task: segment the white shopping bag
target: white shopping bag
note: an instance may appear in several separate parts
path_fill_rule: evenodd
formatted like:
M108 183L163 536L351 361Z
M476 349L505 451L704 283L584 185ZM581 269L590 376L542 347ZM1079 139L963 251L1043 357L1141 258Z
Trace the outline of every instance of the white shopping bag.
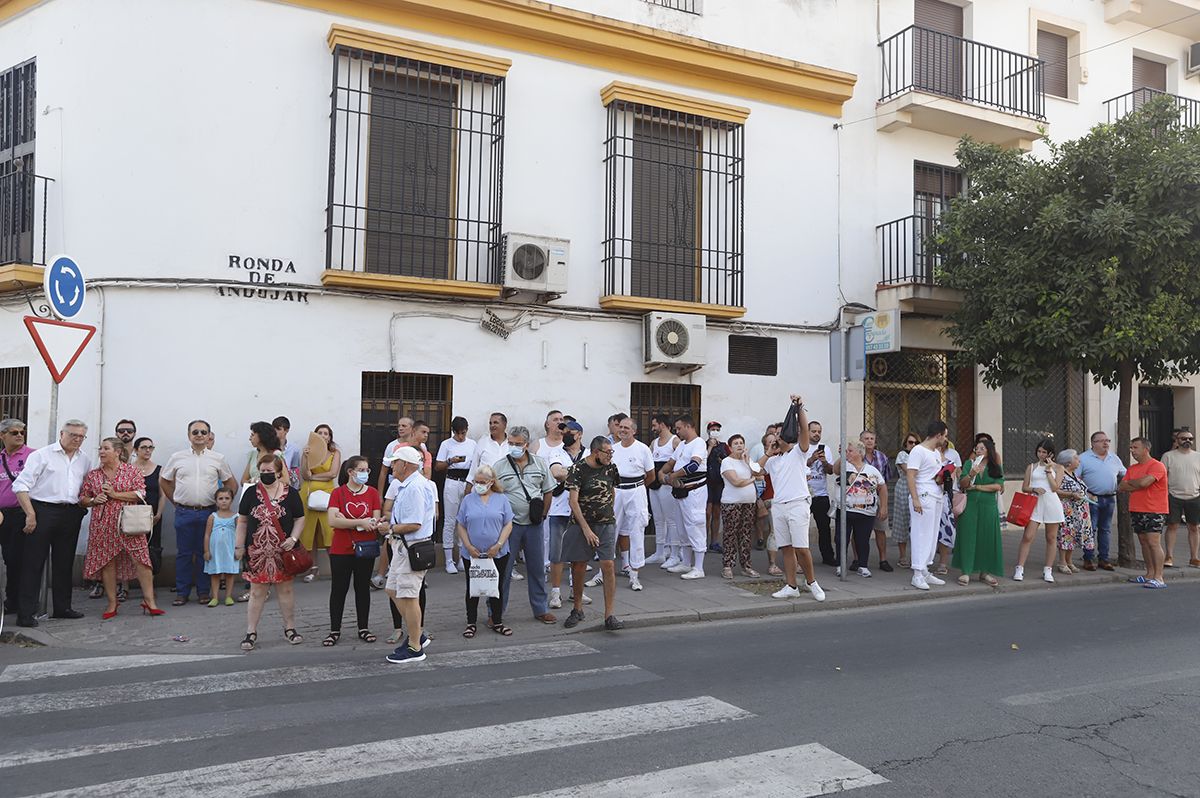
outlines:
M469 593L471 597L488 598L499 598L499 572L494 560L490 558L478 558L470 561L469 576Z

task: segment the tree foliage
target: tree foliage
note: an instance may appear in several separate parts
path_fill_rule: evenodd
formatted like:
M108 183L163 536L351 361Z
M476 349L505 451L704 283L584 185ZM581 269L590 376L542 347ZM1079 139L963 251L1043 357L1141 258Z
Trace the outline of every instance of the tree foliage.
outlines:
M952 202L929 246L941 256L940 283L964 291L962 307L950 316L947 334L962 350L962 359L983 366L985 382L994 388L1015 379L1030 387L1043 381L1048 368L1069 361L1111 388L1135 378L1155 383L1200 371L1200 129L1183 127L1173 98L1161 95L1116 123L1097 125L1084 138L1051 146L1046 159L964 139L957 150L968 186L965 196Z

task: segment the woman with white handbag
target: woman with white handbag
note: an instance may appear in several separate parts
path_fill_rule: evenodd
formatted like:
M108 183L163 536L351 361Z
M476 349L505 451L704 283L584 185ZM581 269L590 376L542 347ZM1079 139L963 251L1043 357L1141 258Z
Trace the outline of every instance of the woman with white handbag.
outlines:
M142 608L144 613L156 616L166 614L156 604L148 542L148 537L153 528L154 508L144 503L145 479L138 468L123 462L124 444L119 438L111 437L102 440L99 449L99 467L87 473L80 490L80 501L83 507L91 509L84 573L84 579L101 579L109 606L101 617L108 621L118 613L117 583L137 578L143 595Z
M311 445L305 445L300 460L300 475L301 481L300 496L305 508L305 523L300 542L313 554L314 566L302 580L311 583L319 573L318 549L328 549L331 542L331 532L327 516L332 491L336 488L342 460L341 451L334 442L330 425L322 424L315 427L314 434L325 440L325 456L316 462L318 454L314 452Z
M462 555L467 584L466 597L467 625L463 633L464 638L473 638L476 634L479 597L487 596L490 619L488 626L494 632L503 636L512 636L512 629L502 624L503 592L503 579L499 576L504 573L510 555L508 541L513 525L513 512L510 503L496 480L495 472L490 466L480 465L475 470L470 492L463 498L458 511L456 531L462 546Z

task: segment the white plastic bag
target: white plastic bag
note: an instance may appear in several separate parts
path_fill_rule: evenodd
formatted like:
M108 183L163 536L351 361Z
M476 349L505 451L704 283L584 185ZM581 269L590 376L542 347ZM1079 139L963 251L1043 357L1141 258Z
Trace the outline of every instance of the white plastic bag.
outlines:
M500 575L494 560L489 557L470 560L469 577L469 593L471 597L488 598L499 598L499 583Z

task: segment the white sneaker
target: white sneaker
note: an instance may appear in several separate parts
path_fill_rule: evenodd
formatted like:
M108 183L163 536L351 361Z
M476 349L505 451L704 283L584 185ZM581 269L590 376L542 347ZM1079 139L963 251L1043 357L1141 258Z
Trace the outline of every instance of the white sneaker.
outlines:
M912 586L920 590L929 590L929 585L926 580L924 575L920 572L914 572L911 582Z
M860 567L857 572L861 577L868 578L872 577L872 573L869 569L865 567Z
M445 567L446 572L449 574L457 574L458 570L453 561L447 561Z
M785 599L798 597L801 595L801 591L794 587L785 584L780 590L772 594L773 598Z
M620 570L620 574L628 579L632 569L630 565L624 565Z
M815 580L812 582L807 584L807 588L811 593L814 599L819 602L823 602L827 595Z
M520 572L514 569L511 577L512 581L523 581L525 578Z
M561 592L559 588L552 588L548 606L552 609L560 609L562 606Z
M602 573L597 573L593 578L585 582L585 586L590 587L595 587L599 586L603 584L603 578Z
M585 592L582 596L582 602L584 605L588 605L592 604L592 600Z
M681 578L687 580L692 580L704 578L706 575L703 570L693 568L682 574L681 573Z
M1015 581L1023 581L1024 567L1022 566L1015 566L1014 574L1012 578Z
M665 561L665 557L662 551L658 551L646 558L646 565L660 564Z
M682 574L692 570L692 566L681 563L678 563L666 570L670 573L677 574Z
M663 562L660 567L665 570L669 570L673 567L679 565L681 561L677 558L672 556Z
M933 575L926 570L922 575L927 584L933 586L945 586L945 581Z
M632 576L630 580L630 589L634 591L639 591L643 590L643 587L639 580L636 576Z
M1043 580L1048 583L1054 583L1055 581L1053 574L1052 568L1046 566L1043 570Z

